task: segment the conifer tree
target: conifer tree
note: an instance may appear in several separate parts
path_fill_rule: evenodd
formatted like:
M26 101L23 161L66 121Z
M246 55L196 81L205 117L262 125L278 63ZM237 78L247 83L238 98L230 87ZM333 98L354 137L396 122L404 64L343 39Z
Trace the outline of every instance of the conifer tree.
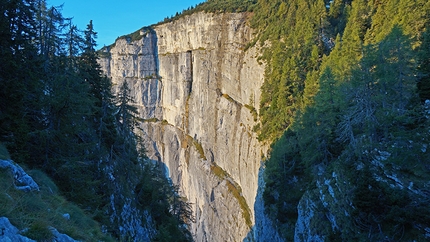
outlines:
M65 18L62 16L61 11L62 6L56 7L53 6L48 8L46 1L42 0L38 0L38 7L37 16L36 18L38 35L36 39L36 43L38 47L40 54L44 59L45 63L44 64L45 73L51 71L50 69L49 60L62 53L63 49L63 44L61 36L65 27Z
M112 87L111 82L107 77L102 74L101 67L97 61L98 57L96 50L96 43L97 33L95 32L92 19L84 32L83 51L80 63L80 76L90 85L90 92L95 102L94 113L94 126L97 132L98 142L99 143L107 142L108 147L114 143L114 120L112 119L113 115L114 97L111 89Z
M117 122L118 128L120 132L123 137L129 137L134 131L138 124L137 121L138 116L138 112L137 108L133 104L135 103L131 95L131 91L125 79L120 86L119 91L117 95L117 99L116 103L118 111L117 112Z
M421 101L425 102L426 100L430 100L430 23L428 23L425 31L422 36L422 43L419 49L418 61L420 74L418 84L419 93Z
M353 68L357 65L362 56L363 40L369 24L369 18L368 14L370 10L365 0L358 0L353 2L349 8L349 14L345 28L342 36L340 39L336 39L336 45L338 45L332 53L330 53L330 65L335 75L343 81L347 81Z
M69 58L71 66L76 68L77 66L78 55L81 54L82 50L83 38L81 35L80 31L77 27L77 26L72 23L71 19L68 19L69 23L68 24L68 28L65 39L66 49L66 54Z
M88 82L91 88L91 92L96 101L98 107L100 107L103 99L103 95L102 74L101 68L97 61L96 44L97 32L95 32L92 19L87 26L86 30L84 32L84 41L83 52L81 56L81 74L84 79Z
M338 116L343 104L341 96L338 90L338 82L329 67L323 70L319 82L320 89L315 98L315 105L311 106L304 110L303 116L300 116L301 122L298 131L300 146L303 148L302 155L303 160L307 167L311 167L316 164L323 163L327 164L340 150L335 143L335 128L338 121Z
M378 84L382 90L380 94L385 95L385 98L381 97L381 102L382 108L386 110L389 109L395 113L394 115L403 115L407 108L407 106L416 92L416 66L412 50L412 44L409 37L405 35L400 26L394 25L391 31L378 46L377 51L377 59L375 71L375 75L378 80Z
M16 161L22 161L28 158L29 154L27 144L30 140L28 135L32 129L37 128L40 117L39 98L41 94L41 87L39 79L42 76L40 62L37 51L32 42L36 37L36 25L34 18L36 8L33 1L25 0L14 1L8 0L2 0L0 3L0 55L2 59L0 63L0 140L7 144L9 150Z

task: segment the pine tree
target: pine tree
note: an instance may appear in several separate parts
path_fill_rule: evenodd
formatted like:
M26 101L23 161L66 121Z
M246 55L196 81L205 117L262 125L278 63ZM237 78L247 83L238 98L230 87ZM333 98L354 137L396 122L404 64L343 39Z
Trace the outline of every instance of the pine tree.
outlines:
M117 120L117 124L119 131L123 137L131 137L133 133L138 126L138 112L137 108L133 104L135 103L131 95L131 91L126 81L124 80L121 85L118 91L116 104L117 108L117 113L116 118Z
M381 97L381 105L384 110L390 109L394 115L403 115L407 108L407 106L416 92L416 67L414 54L412 48L412 44L409 37L404 34L400 26L395 25L390 32L378 46L377 53L377 60L375 74L378 80L378 84L382 89L380 94L385 95L385 99Z
M297 124L297 129L300 145L302 148L302 158L307 167L312 167L313 165L322 163L327 164L342 149L336 145L335 138L335 130L338 120L339 113L343 108L344 103L342 101L341 95L339 92L339 82L333 74L330 68L323 69L323 71L319 79L320 90L315 97L315 105L309 107L304 110L302 115L298 118L302 121Z
M91 88L91 92L97 103L97 106L100 107L103 99L102 75L101 68L97 61L96 44L97 33L94 30L92 19L84 32L84 41L83 52L81 56L81 74L84 79L88 82Z
M110 79L102 74L101 67L97 61L98 57L97 53L95 49L97 45L96 42L97 34L94 30L94 26L91 20L84 32L83 52L81 56L79 74L90 86L90 92L95 101L94 114L94 127L97 131L98 140L98 144L106 142L108 147L114 143L115 136L114 131L114 120L112 119L114 110L114 97L112 93L112 87Z
M40 62L37 51L32 42L36 37L36 24L34 20L35 12L35 5L33 1L22 0L18 1L2 0L0 3L0 55L2 59L0 63L0 140L6 143L13 158L17 161L22 161L28 158L29 153L27 143L29 139L28 135L34 127L36 128L40 118L39 98L42 90L39 79L42 76Z
M44 65L44 71L47 72L51 71L50 69L49 60L62 53L63 49L62 34L65 27L65 18L62 16L61 11L62 6L56 7L53 6L48 8L46 1L42 0L38 0L38 6L36 19L37 25L37 37L35 41L39 51L45 62Z
M82 50L83 38L81 35L81 33L77 27L77 26L72 23L71 19L68 19L69 23L68 24L68 30L66 34L65 40L66 48L66 53L70 60L71 67L76 68L77 66L78 55L81 54Z

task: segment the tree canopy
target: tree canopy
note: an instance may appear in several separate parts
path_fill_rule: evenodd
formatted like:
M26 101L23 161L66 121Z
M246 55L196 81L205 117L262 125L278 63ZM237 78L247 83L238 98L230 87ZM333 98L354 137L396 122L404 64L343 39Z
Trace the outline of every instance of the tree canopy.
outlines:
M376 241L386 238L413 240L423 240L426 234L419 226L427 226L430 210L426 208L420 195L404 189L397 189L381 178L391 172L414 181L415 186L423 188L428 176L429 155L427 149L419 149L427 146L429 122L424 103L428 96L428 59L429 55L428 29L430 6L428 2L404 0L394 1L341 0L329 1L259 1L251 24L259 31L255 43L266 44L262 58L267 64L260 107L261 124L258 131L261 140L274 141L271 152L266 163L265 179L267 183L265 193L266 211L274 221L279 221L278 229L287 240L292 240L294 235L294 225L297 218L297 206L305 193L323 192L319 186L323 181L329 182L336 173L348 187L336 186L345 193L338 203L343 210L352 212L355 217L347 220L344 215L334 214L343 223L337 228L319 226L318 230L323 237L345 241L370 239ZM382 203L385 212L377 212ZM286 186L290 192L285 193Z

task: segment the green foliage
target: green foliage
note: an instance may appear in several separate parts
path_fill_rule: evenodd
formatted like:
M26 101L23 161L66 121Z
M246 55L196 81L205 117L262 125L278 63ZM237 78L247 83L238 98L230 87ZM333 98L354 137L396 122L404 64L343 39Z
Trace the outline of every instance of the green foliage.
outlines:
M331 172L338 174L337 187L342 195L337 197L338 209L352 209L352 219L333 210L339 229L315 226L316 232L333 240L367 240L378 241L388 237L397 240L423 240L425 233L421 226L430 214L430 210L423 207L424 193L419 194L406 188L410 180L417 187L423 187L429 175L419 171L428 164L427 137L429 124L418 98L426 100L428 51L427 30L430 5L424 1L393 1L377 2L356 0L352 1L332 1L328 9L322 10L320 3L280 1L259 1L252 23L258 31L257 42L266 43L262 58L266 60L267 66L260 105L261 125L259 138L265 140L276 140L266 163L264 200L267 214L276 224L282 236L288 240L293 240L297 212L296 208L305 191L309 190L308 196L326 192L315 188L319 184L333 179ZM317 207L318 212L325 213L322 207ZM315 23L308 27L306 23ZM286 194L285 187L289 188Z
M153 27L144 27L130 34L118 37L117 40L120 39L125 39L129 42L133 42L141 39L144 37L149 33L153 33L155 31L151 28Z
M40 94L40 81L42 67L40 60L37 56L37 50L31 41L35 36L36 21L32 20L35 13L35 5L33 1L2 1L0 9L1 13L0 20L0 54L2 57L2 61L0 65L0 81L1 85L0 92L0 139L8 148L12 156L16 156L16 151L21 151L19 156L13 157L17 161L28 157L28 153L25 148L28 141L27 133L36 125L32 120L37 117L38 103L38 98ZM23 105L27 107L24 115ZM36 58L26 58L33 55Z
M252 12L256 6L258 1L256 0L209 0L198 4L194 7L190 7L184 10L180 13L178 13L174 16L163 18L165 19L157 24L161 24L171 22L176 20L184 16L193 14L194 13L199 12L222 13L246 12Z
M255 0L209 0L195 8L196 11L215 12L251 12L257 1Z
M294 240L294 235L295 221L297 218L297 206L299 201L310 184L310 181L305 171L301 158L297 134L288 129L284 134L272 147L271 155L268 161L266 161L265 179L266 185L263 196L267 214L274 221L278 221L277 226L282 236L288 240ZM283 191L287 185L288 193Z
M169 124L167 120L163 119L161 122L162 125L168 125Z
M6 160L10 159L10 157L9 153L6 148L1 142L0 144L0 159Z
M67 200L63 197L59 195L57 186L46 174L39 170L32 170L28 172L40 187L40 192L27 192L18 190L14 188L12 174L8 171L2 170L0 173L0 202L2 205L0 209L0 214L9 218L12 223L20 229L28 228L28 230L24 235L39 241L48 240L52 238L52 233L49 227L54 227L60 232L79 240L90 241L96 240L113 241L109 236L102 233L99 224L81 209ZM70 215L70 220L66 219L63 215L67 213Z
M148 118L150 119L145 119L144 122L148 122L152 123L160 121L156 118Z
M34 172L37 181L43 188L42 193L28 194L13 190L11 185L3 188L0 197L2 205L0 211L20 228L29 227L28 235L39 240L48 240L51 236L48 227L52 226L76 239L87 241L110 241L110 236L100 234L101 225L117 240L126 240L134 237L128 231L122 232L119 228L126 222L121 214L128 199L132 202L136 200L134 191L142 176L142 163L146 162L145 150L139 136L133 132L139 132L137 107L133 106L128 85L124 82L117 97L113 95L111 81L103 75L98 60L98 54L95 50L97 34L91 20L86 29L82 32L61 14L61 7L48 7L45 1L16 0L18 1L3 1L0 5L0 52L2 59L0 66L0 139L0 158L10 158L3 145L9 149L11 157L16 161L38 171ZM167 219L160 220L157 229L170 233L181 233L186 240L190 240L185 227L178 222L183 213L190 215L190 205L179 198L180 209L173 215L168 215L170 204L157 204L158 200L170 200L173 192L161 193L150 202L154 211L160 210L167 211ZM158 178L161 174L147 173L147 179ZM70 213L71 220L64 219L60 213ZM170 192L173 188L167 182L164 186ZM84 208L89 215L85 214L80 208ZM130 38L139 38L135 34ZM44 173L56 182L48 179ZM136 213L143 215L143 210ZM150 217L159 215L155 212ZM67 199L77 205L70 204Z
M158 232L153 241L169 241L173 240L178 241L192 241L192 237L190 233L187 229L195 220L191 208L191 204L182 197L180 197L178 187L172 186L164 175L161 167L150 165L148 165L143 168L143 173L135 189L135 193L137 194L137 202L142 209L149 211L154 220Z
M253 116L255 123L258 119L258 114L256 108L254 106L247 104L243 105L248 109L249 109L249 110Z
M30 227L29 230L22 234L25 236L38 241L49 241L53 239L54 237L51 231L48 227L46 223L42 221L38 220L34 222L33 222Z
M294 115L302 103L306 77L319 68L320 56L327 51L326 40L330 38L325 32L327 21L326 9L323 1L314 1L310 2L304 1L260 1L251 22L252 26L258 30L256 41L264 46L262 57L266 62L268 66L265 73L265 81L262 87L262 93L260 106L261 124L261 129L259 133L259 140L273 140L279 138L286 129L292 124Z
M357 186L353 198L353 202L356 207L352 215L355 221L356 229L360 231L367 231L371 236L371 240L380 240L384 239L384 234L389 234L391 238L399 240L417 238L423 239L420 230L415 228L415 224L426 224L430 216L429 210L422 199L418 199L403 189L390 188L387 184L380 183L375 180L369 170L363 170L358 174L356 182ZM361 239L370 239L366 234L366 238L361 235Z
M127 82L124 80L120 87L117 97L116 103L117 111L116 120L117 118L117 126L120 132L123 137L128 137L132 134L134 130L138 125L138 121L137 119L138 115L138 111L136 106L134 106L135 102L132 97L130 92L132 92L128 86Z
M238 202L240 206L242 211L242 215L245 220L245 221L249 228L253 227L252 226L251 215L251 211L247 203L245 198L242 195L242 191L240 186L232 180L230 174L229 174L223 169L213 162L211 165L211 172L221 180L226 182L227 187L229 192L235 197Z
M423 101L428 100L430 100L430 57L429 59L430 53L430 24L427 24L426 29L421 38L422 43L418 50L419 50L418 61L418 68L421 73L421 75L419 78L418 84L417 86L419 90L420 99Z
M206 156L205 155L204 150L202 146L197 140L193 140L193 143L199 154L201 159L206 160L207 160Z

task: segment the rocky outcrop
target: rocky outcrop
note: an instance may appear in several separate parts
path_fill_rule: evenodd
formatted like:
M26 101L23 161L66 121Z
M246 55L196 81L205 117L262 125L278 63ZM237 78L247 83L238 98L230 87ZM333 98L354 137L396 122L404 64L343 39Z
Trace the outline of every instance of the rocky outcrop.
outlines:
M246 44L253 38L253 32L246 22L248 13L213 14L209 13L195 13L175 21L157 26L150 30L141 31L141 39L136 40L121 38L108 50L100 61L102 68L116 86L126 81L131 89L142 119L142 135L145 139L148 155L151 159L162 162L167 166L168 173L174 183L180 185L181 192L193 205L196 220L191 229L197 241L242 241L250 233L255 223L254 205L257 193L260 162L268 147L259 142L252 130L257 120L256 107L260 101L260 88L263 82L264 65L257 62L258 48L251 48L245 51ZM253 232L251 237L263 233Z
M11 160L0 160L0 168L3 169L8 169L12 174L14 178L14 185L16 189L26 191L38 191L40 190L38 184L34 181L32 177L27 174L20 166Z
M34 242L35 240L30 239L20 234L21 231L10 223L9 219L5 217L0 217L0 241L7 242ZM77 242L79 241L73 239L69 236L65 234L60 233L56 228L50 227L53 237L53 241L60 242Z
M0 159L0 169L4 169L9 171L13 176L14 180L13 181L15 189L27 192L39 192L40 190L39 185L35 182L33 178L25 172L23 168L11 160L4 160ZM19 233L23 232L21 231L10 223L9 219L5 217L0 217L0 241L11 242L19 241L20 242L26 242L35 241L24 236ZM60 233L56 228L50 227L53 237L55 241L62 242L73 242L77 241L65 234ZM65 214L64 217L66 218L70 218L70 214Z
M283 241L278 232L276 228L277 227L273 225L273 221L269 219L265 212L265 206L263 198L263 195L265 187L265 183L263 175L264 175L265 166L263 164L259 172L258 181L259 183L256 197L254 206L255 218L255 224L253 229L247 239L247 241L275 242L279 242Z
M19 234L19 229L14 226L10 223L9 219L5 217L0 217L0 241L10 242L14 241L19 242L31 242L35 241L28 238Z

